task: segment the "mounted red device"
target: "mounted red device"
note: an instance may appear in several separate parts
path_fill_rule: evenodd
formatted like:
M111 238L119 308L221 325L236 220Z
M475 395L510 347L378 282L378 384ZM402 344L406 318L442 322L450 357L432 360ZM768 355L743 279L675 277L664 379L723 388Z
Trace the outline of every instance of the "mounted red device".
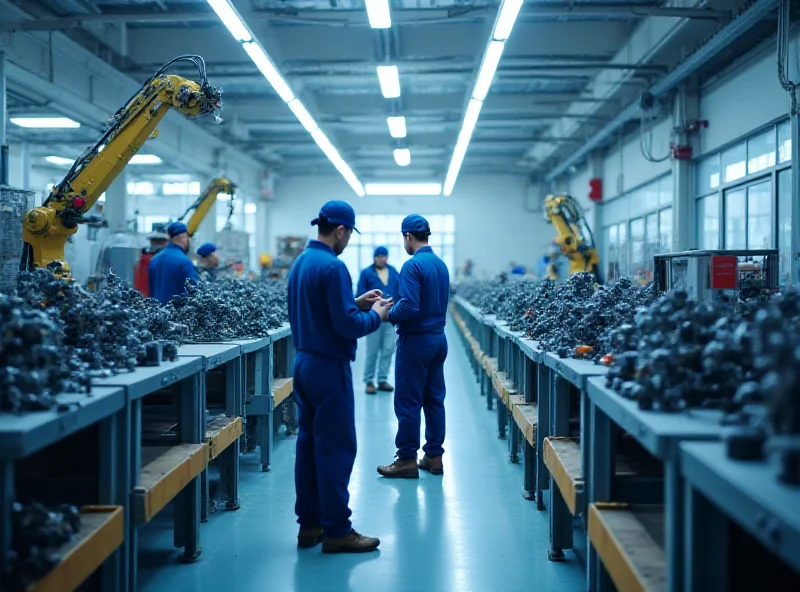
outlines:
M590 200L596 203L602 201L602 178L593 178L589 180L589 192L588 196Z

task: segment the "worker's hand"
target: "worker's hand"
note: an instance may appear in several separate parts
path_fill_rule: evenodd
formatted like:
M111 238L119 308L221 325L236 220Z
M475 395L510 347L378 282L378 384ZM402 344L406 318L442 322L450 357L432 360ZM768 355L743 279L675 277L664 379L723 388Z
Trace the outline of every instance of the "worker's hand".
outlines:
M380 299L373 303L371 309L376 312L377 312L381 319L381 320L385 322L389 320L389 312L391 308L392 304L392 300L384 300Z
M368 310L372 307L374 303L380 301L382 296L382 291L378 289L374 289L367 292L355 299L358 307L362 310Z

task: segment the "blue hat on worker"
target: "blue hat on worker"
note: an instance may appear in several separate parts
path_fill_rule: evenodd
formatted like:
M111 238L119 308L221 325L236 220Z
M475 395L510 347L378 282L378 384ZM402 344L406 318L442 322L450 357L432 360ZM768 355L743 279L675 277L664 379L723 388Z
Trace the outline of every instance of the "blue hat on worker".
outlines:
M389 253L387 248L383 246L379 246L375 249L374 253L374 257L380 257L378 256L388 257Z
M216 252L217 248L213 243L205 243L199 247L196 252L199 257L206 257L215 252Z
M411 232L416 233L430 233L430 226L427 220L419 214L411 214L402 221L401 232L404 234Z
M347 203L343 201L333 200L324 204L320 210L318 217L311 222L311 226L318 225L321 219L323 219L331 224L344 226L352 229L356 232L360 234L358 230L355 226L355 213L352 207Z
M188 232L187 225L181 222L173 222L167 227L167 232L170 238L171 238L180 234Z

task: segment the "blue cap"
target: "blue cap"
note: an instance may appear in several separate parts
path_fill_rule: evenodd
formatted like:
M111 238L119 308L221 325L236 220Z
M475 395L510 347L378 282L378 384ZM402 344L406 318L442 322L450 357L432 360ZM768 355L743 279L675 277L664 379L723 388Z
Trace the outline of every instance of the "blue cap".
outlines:
M320 218L325 218L327 222L336 225L342 225L359 232L355 225L355 213L352 207L347 202L335 200L324 204L320 210L318 218L314 219L311 223L312 226L319 224Z
M180 234L188 232L187 225L181 222L173 222L167 227L167 232L170 238L171 238Z
M388 257L389 253L387 248L383 246L380 246L375 249L374 253L374 257L385 256L383 257Z
M425 232L430 233L430 226L427 220L419 214L411 214L402 221L401 232L405 234L410 232L421 233Z
M217 248L213 243L205 243L199 247L196 252L198 256L202 257L206 257L212 253L216 252Z

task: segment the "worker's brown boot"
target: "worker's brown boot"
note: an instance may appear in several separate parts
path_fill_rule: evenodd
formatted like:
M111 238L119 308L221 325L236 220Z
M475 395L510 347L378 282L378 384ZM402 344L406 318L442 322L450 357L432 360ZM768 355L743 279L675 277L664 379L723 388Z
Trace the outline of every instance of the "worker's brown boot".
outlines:
M368 383L366 387L366 394L367 394L373 395L377 393L375 385L372 383Z
M419 472L416 459L403 460L398 458L392 464L378 467L378 473L387 478L396 478L419 479Z
M323 539L322 553L360 553L373 551L377 549L380 543L378 538L364 536L353 530L347 536L340 538L333 538L325 536Z
M430 456L425 454L418 464L418 468L429 472L434 475L443 475L443 469L442 456Z
M378 386L378 390L384 392L393 392L394 388L392 385L385 381L381 381Z
M301 527L298 534L298 547L303 548L310 548L315 546L323 541L323 529L319 527L305 529Z

